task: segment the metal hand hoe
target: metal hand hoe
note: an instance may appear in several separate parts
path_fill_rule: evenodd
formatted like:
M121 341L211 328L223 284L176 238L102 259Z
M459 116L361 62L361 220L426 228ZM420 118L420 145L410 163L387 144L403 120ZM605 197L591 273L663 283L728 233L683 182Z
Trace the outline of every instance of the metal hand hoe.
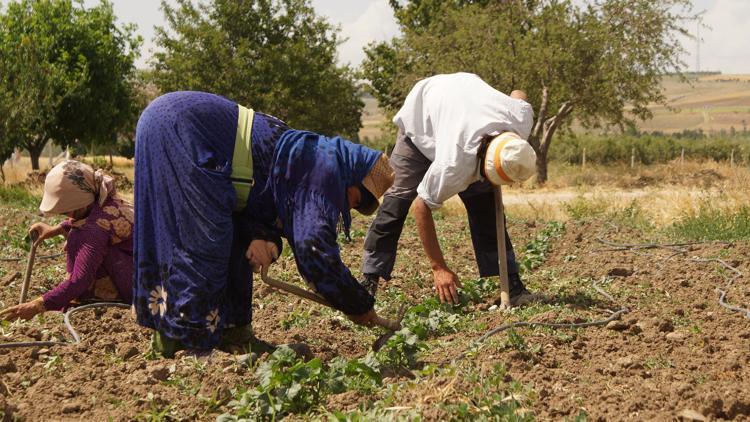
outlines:
M280 281L268 276L267 272L267 268L263 268L261 272L261 279L270 286L283 291L293 294L297 296L317 303L327 307L335 309L325 298L315 293L295 285ZM378 350L394 332L401 329L401 321L405 312L405 308L403 304L399 312L398 320L392 320L376 316L372 324L385 328L389 332L377 339L373 345L374 350Z

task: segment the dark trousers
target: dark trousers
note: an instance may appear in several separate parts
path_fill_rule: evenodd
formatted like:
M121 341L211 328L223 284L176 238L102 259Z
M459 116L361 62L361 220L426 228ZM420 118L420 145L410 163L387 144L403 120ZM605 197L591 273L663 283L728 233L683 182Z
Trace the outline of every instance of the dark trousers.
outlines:
M362 273L377 275L389 281L396 259L397 245L410 207L417 194L417 189L431 163L416 147L408 137L400 133L390 159L390 163L395 172L395 180L393 185L385 194L382 203L365 239ZM472 184L458 195L466 207L475 256L481 277L499 276L498 253L495 218L494 187L487 181L479 181ZM513 248L506 228L506 243L508 270L509 274L518 274L518 269Z

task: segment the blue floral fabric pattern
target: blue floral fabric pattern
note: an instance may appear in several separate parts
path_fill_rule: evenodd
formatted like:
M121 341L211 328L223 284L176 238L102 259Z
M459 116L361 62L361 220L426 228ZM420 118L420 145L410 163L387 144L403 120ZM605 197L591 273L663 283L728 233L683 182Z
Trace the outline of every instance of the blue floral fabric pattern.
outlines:
M360 184L380 156L378 152L339 138L329 138L312 133L290 130L285 122L256 111L252 126L253 185L244 210L233 213L236 196L230 178L238 114L237 104L217 95L198 92L175 92L157 98L141 113L136 132L135 202L136 206L134 244L135 271L133 297L139 324L156 330L190 348L209 349L217 345L225 328L250 324L252 316L252 273L244 253L252 239L275 241L281 250L280 236L289 239L299 271L312 286L338 309L348 314L363 314L372 308L374 299L353 277L341 259L336 239L339 220L348 234L351 217L346 196L346 187Z
M238 105L220 96L198 92L175 92L157 98L142 112L136 132L135 185L136 220L134 238L135 271L133 297L139 324L153 329L192 348L207 349L217 346L224 328L248 324L251 320L252 274L244 253L253 236L272 238L279 230L248 221L241 214L232 212L236 195L230 179L232 157L238 118ZM254 201L266 183L276 140L288 128L282 121L257 112L254 117L252 147L255 185L251 191L249 201ZM277 233L274 240L280 241Z

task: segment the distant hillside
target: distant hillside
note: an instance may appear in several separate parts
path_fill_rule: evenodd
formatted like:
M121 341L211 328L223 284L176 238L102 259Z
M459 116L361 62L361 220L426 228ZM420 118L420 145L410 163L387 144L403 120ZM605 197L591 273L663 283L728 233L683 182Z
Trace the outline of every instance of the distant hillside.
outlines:
M707 133L725 131L730 131L732 127L739 132L750 125L750 75L702 75L698 79L692 78L690 84L678 82L677 77L665 77L663 85L672 110L660 105L652 106L654 119L637 123L641 131L661 131L667 133L680 132L686 129L693 130L702 129ZM381 127L384 117L374 98L369 96L363 99L365 106L362 117L363 127L360 133L360 139L377 139L381 133Z
M718 75L701 76L697 79L691 79L691 84L681 83L674 77L666 77L663 84L670 105L675 110L670 110L662 106L653 106L654 119L637 124L642 131L678 132L687 129L695 130L702 129L708 133L724 130L729 131L733 126L736 131L742 131L750 122L750 75Z

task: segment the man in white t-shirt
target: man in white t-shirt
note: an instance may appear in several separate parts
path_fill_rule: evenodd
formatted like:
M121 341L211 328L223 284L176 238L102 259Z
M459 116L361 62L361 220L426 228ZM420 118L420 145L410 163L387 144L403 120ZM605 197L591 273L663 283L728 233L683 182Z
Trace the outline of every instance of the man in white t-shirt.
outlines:
M400 131L389 161L395 172L395 182L385 194L382 205L366 236L362 273L366 276L362 284L374 294L380 277L389 280L395 262L397 245L408 211L413 201L415 218L422 243L433 270L435 288L442 302L457 303L460 281L444 260L437 238L432 212L457 193L466 206L476 260L482 277L499 275L497 240L495 226L494 188L484 175L485 156L488 146L500 133L513 132L525 140L529 136L533 121L533 110L522 91L514 91L508 96L493 88L476 75L467 72L435 76L419 81L412 89L393 120ZM511 303L519 306L532 298L520 279L513 249L506 230L506 243ZM523 145L532 152L526 156L533 156L533 151L524 140Z

